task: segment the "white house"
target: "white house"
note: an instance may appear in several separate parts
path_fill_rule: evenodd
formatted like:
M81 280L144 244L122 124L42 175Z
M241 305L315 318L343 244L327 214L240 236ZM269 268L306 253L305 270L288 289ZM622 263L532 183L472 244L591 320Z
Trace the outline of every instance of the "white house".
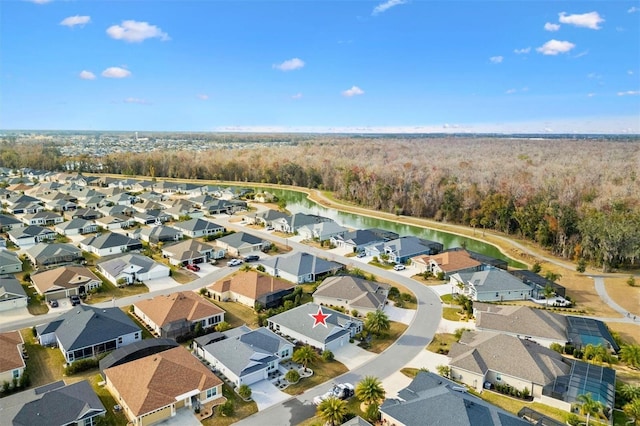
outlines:
M124 279L127 284L132 284L137 281L144 282L159 278L170 277L170 268L147 257L139 254L130 253L97 264L98 270L111 282L117 285L119 279Z

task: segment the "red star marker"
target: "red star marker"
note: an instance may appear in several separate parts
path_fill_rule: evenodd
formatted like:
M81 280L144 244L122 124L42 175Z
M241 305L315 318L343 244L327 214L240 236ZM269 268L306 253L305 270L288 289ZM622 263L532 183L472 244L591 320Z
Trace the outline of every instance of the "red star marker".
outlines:
M327 327L326 319L333 314L324 314L322 310L322 307L319 306L318 310L316 314L307 314L314 319L314 321L313 328L314 328L319 325L323 325L326 329Z

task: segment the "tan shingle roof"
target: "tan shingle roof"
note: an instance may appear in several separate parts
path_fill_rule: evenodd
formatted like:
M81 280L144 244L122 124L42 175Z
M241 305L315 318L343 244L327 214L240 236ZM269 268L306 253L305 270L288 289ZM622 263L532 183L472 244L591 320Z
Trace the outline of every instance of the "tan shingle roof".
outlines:
M279 279L271 276L260 274L254 271L240 272L229 279L220 280L208 287L213 291L218 293L222 293L229 291L248 297L255 300L264 295L272 293L277 291L289 289L296 285L290 282Z
M495 305L476 304L481 308L477 311L476 327L481 330L500 331L519 335L523 336L538 337L563 341L567 341L568 337L567 332L568 326L566 318L562 315L540 309L536 309L524 306L509 306L499 307Z
M442 253L430 256L419 256L413 259L419 260L421 263L428 264L430 260L434 260L443 271L448 273L462 270L480 266L482 264L469 256L469 253L464 250L457 250Z
M358 277L348 276L333 276L325 279L313 294L314 297L322 297L345 300L349 301L351 306L359 306L369 308L377 308L385 301L386 297L382 294L376 293L380 290L387 290L391 287L388 285L366 280Z
M198 320L219 314L225 311L192 292L187 291L165 295L160 295L148 300L144 300L136 303L135 304L144 314L156 324L161 327L167 324L178 320L185 319L192 322Z
M22 337L18 331L12 331L10 332L0 333L0 372L4 372L24 367L25 366L21 352L18 346L23 343Z
M176 402L176 397L196 389L203 391L219 385L223 382L201 363L183 347L179 346L175 348L110 368L105 370L104 374L113 385L127 405L136 417Z
M65 266L39 273L31 276L31 280L41 293L48 291L54 287L58 287L70 289L86 284L91 281L96 281L101 282L101 280L86 267L76 266Z

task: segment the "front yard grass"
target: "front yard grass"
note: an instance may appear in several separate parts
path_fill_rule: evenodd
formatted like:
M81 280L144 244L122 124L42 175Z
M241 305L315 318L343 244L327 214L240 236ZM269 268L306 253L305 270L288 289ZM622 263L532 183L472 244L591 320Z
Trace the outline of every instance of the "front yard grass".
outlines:
M454 321L461 321L462 319L461 315L459 313L461 308L457 308L443 307L443 312L442 317L447 320Z
M258 410L257 405L254 401L246 402L241 399L228 385L223 384L223 396L232 401L234 408L234 414L231 416L219 416L216 409L214 409L214 415L201 421L203 426L227 426L235 423L257 412Z
M31 329L27 328L20 331L24 341L24 346L29 357L26 361L27 369L29 373L31 381L31 387L37 387L59 380L63 379L63 364L65 360L62 354L58 348L42 347L36 340Z
M383 269L387 269L388 270L393 269L394 265L393 264L381 263L382 262L372 260L372 261L369 262L370 265L376 266Z
M297 383L289 386L282 391L290 395L298 395L309 389L343 374L348 371L347 367L343 364L335 360L331 361L325 361L320 358L312 365L309 365L308 368L312 369L314 373L311 377L303 378Z
M354 396L347 401L347 415L344 420L345 421L354 417L359 416L366 419L366 414L360 410L361 401ZM319 416L315 416L307 420L298 424L298 426L326 426Z
M257 315L253 309L236 302L225 302L209 299L211 301L226 312L224 316L224 321L228 323L233 328L245 325L253 329L258 328Z
M102 280L102 291L87 296L86 303L93 304L111 300L114 298L118 299L135 295L140 294L148 293L149 291L148 287L143 284L137 284L127 285L121 288L116 286L104 278L100 273L95 270L91 271Z
M29 284L21 284L26 293L28 297L28 303L27 308L30 314L35 315L42 315L48 313L49 309L47 304L41 297L37 292L33 286Z
M432 340L428 346L427 345L427 350L436 353L447 353L450 349L452 344L457 342L457 337L453 334L443 333L441 334L435 334Z
M371 341L371 347L367 350L378 354L382 352L395 342L405 331L409 327L406 325L398 322L390 321L390 329L380 337L374 336Z

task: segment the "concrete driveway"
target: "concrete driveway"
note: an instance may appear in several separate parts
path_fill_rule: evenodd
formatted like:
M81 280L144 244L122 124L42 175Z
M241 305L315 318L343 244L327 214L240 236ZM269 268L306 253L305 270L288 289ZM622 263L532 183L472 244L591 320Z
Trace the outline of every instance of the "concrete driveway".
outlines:
M151 280L144 281L144 283L148 288L150 293L157 290L164 290L181 285L171 277L162 277Z
M187 407L176 410L176 415L160 422L155 425L170 426L201 426L201 424L194 415L192 407Z
M252 391L251 398L256 402L259 411L291 398L291 396L281 391L268 380L262 380L251 385L250 386Z
M367 351L359 347L354 343L352 344L347 344L334 351L334 355L336 360L344 364L349 370L353 370L362 364L374 358L376 354Z
M413 319L415 315L416 310L409 309L399 308L389 304L384 309L384 311L387 315L391 321L399 322L403 324L409 325Z

